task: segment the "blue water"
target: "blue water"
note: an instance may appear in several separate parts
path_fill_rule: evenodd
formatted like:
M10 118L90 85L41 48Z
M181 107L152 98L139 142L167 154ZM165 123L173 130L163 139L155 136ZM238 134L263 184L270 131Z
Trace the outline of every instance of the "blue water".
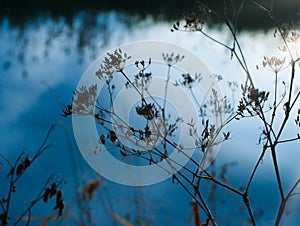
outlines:
M73 136L71 119L62 118L62 108L71 103L72 93L85 70L96 58L111 49L125 43L146 40L157 40L170 42L181 46L197 54L213 73L222 74L225 80L241 82L245 79L238 64L230 59L230 53L210 42L199 34L170 32L171 23L154 22L149 18L143 21L138 21L128 26L124 18L114 13L99 15L93 26L88 27L80 14L75 18L71 27L62 19L58 21L42 18L33 23L29 23L23 29L10 27L7 21L2 23L0 31L0 90L0 131L1 153L13 161L23 149L31 157L39 146L51 124L57 125L48 142L54 145L42 155L19 182L11 210L11 215L16 217L20 215L30 200L39 192L46 180L52 173L56 173L56 178L63 178L66 183L62 186L68 207L65 214L71 223L73 213L79 220L81 211L76 205L76 193L89 179L100 178L84 161L77 147ZM95 198L89 205L93 218L97 225L121 225L113 215L115 213L127 219L134 225L134 219L137 212L140 222L150 222L150 225L193 225L191 198L179 185L173 184L170 180L146 187L127 187L105 180ZM227 129L232 133L232 139L224 143L216 161L216 169L217 175L223 163L237 162L229 168L227 176L235 187L244 186L261 151L261 145L257 145L261 125L254 119L248 119L243 125L235 120ZM263 212L257 223L261 225L273 225L278 208L279 196L270 155L265 156L250 192L251 202L254 212ZM277 47L279 41L273 38L273 30L266 32L242 32L240 39L250 66L255 75L254 80L259 87L272 88L272 76L268 71L256 70L256 64L261 65L263 57L279 53ZM217 201L214 209L222 225L247 225L243 220L247 216L245 210L241 208L243 200L220 188L217 193ZM278 157L285 191L287 191L299 176L299 142L297 141L279 150ZM300 219L297 215L300 207L298 198L296 195L287 208L289 214L285 215L283 225L295 225ZM1 158L0 181L0 197L5 196L7 184L6 173L7 167ZM33 209L33 216L46 216L54 205L54 201L48 205L42 203ZM225 29L211 29L207 30L218 38L225 37L225 42L231 43ZM291 123L283 137L295 134L300 131ZM66 225L65 219L59 219L59 225ZM32 225L38 225L39 221L33 218ZM207 187L203 192L208 195L211 188ZM287 75L282 75L281 80L285 80ZM236 94L236 101L240 93Z

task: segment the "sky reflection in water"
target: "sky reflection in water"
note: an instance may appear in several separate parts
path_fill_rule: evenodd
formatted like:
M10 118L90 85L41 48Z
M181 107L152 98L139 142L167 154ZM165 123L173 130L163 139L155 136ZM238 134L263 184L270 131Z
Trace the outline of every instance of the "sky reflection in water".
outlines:
M100 15L92 25L94 29L86 29L86 24L82 23L80 14L74 21L72 28L67 26L62 19L58 21L42 20L35 24L28 24L23 30L10 28L5 21L0 29L0 63L1 67L0 92L0 128L2 153L13 160L22 149L31 154L37 148L51 124L57 124L56 128L50 139L54 146L40 158L21 182L23 189L15 198L33 197L37 189L51 173L55 172L64 177L67 183L64 188L66 202L75 204L75 191L78 187L76 178L87 180L98 176L87 165L82 158L74 142L70 120L61 117L63 107L70 103L73 91L84 71L93 60L115 47L125 43L146 40L157 40L170 42L181 46L197 54L213 73L220 74L224 77L224 88L227 80L232 81L243 82L244 76L238 65L229 59L231 54L198 34L170 32L171 23L152 23L151 19L145 20L128 27L122 18L114 13ZM134 210L134 198L138 197L144 209L145 219L152 221L153 225L164 225L166 221L171 225L186 225L191 212L190 198L179 185L174 185L169 181L143 188L126 187L106 181L99 195L91 205L94 209L95 220L109 226L114 220L105 210L105 206L113 207L113 211L122 215ZM241 124L235 121L228 128L234 138L225 143L217 159L217 166L230 162L237 162L228 171L228 178L233 178L230 182L238 187L245 184L262 148L257 143L260 125L256 119L248 119ZM278 40L273 38L273 30L266 32L242 32L240 39L250 66L250 70L255 71L254 80L258 86L272 90L272 75L262 69L257 71L254 65L261 65L264 56L280 55L277 48ZM263 216L257 225L271 225L276 215L279 198L270 156L266 155L257 175L255 185L251 191L255 211L263 211ZM284 187L289 188L299 176L299 144L296 142L289 145L278 153L280 161L282 177L286 179ZM224 196L225 203L219 204L223 211L220 215L233 217L232 225L241 225L234 217L239 211L241 201L223 191L219 196ZM295 213L299 212L299 201L296 196L288 209L292 212L283 225L295 225L299 220ZM211 29L212 33L219 38L228 35L225 30ZM284 136L299 132L292 123ZM41 209L35 209L37 215L44 215L47 208L42 202ZM13 208L16 216L21 213L20 206L15 204ZM6 191L0 190L1 195ZM240 94L238 90L236 100Z

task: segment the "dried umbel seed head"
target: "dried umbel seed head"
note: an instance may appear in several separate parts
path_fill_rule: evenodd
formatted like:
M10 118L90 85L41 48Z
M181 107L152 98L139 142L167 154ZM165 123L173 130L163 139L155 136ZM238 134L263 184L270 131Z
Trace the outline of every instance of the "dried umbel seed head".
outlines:
M174 53L162 53L162 57L166 64L170 66L174 65L183 60L184 58L184 56L179 54L175 55Z
M277 73L278 72L281 70L283 65L285 61L285 58L281 59L273 56L274 57L268 58L269 57L264 57L264 59L262 63L263 67L267 67L268 68L272 71Z
M104 80L108 83L109 83L116 72L121 72L124 68L126 64L126 61L130 59L131 57L132 56L128 56L127 53L123 53L123 51L119 48L120 49L116 49L113 53L107 53L107 55L104 59L98 70L95 74L99 79Z

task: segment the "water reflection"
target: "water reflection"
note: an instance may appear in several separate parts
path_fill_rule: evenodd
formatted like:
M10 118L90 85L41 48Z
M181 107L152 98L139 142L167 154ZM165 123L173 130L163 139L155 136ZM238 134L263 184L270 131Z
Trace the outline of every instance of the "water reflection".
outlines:
M83 12L76 15L72 21L67 21L65 17L61 17L54 20L50 18L41 17L33 21L29 21L22 26L15 28L10 26L8 20L4 20L1 27L2 39L3 47L2 45L1 63L4 70L7 70L15 64L18 64L22 69L21 73L23 77L27 77L30 70L27 65L36 63L43 58L47 60L57 47L67 57L76 55L78 63L83 63L83 60L91 59L95 59L97 55L97 51L105 46L107 46L113 35L121 35L117 33L124 32L130 30L130 26L135 19L114 13L87 13Z
M3 22L1 28L0 60L2 67L0 83L0 92L1 134L10 134L1 137L1 143L10 149L2 151L9 157L13 157L15 152L23 148L32 149L51 123L63 124L69 133L70 126L67 121L62 122L61 113L62 107L69 103L72 96L72 92L85 69L98 56L104 54L106 50L123 43L149 39L168 41L182 46L194 52L217 74L221 74L228 80L242 81L241 71L238 66L230 61L230 54L217 46L212 47L211 43L196 34L189 34L179 33L175 35L170 32L170 24L165 22L153 23L151 18L139 22L134 18L115 13L88 14L81 12L71 22L62 17L56 20L41 18L18 28L11 27L7 21ZM66 190L71 192L65 196L67 201L72 201L78 184L73 185L74 178L91 177L87 167L77 153L76 146L68 147L74 144L72 137L67 139L63 130L57 130L52 141L57 148L36 166L40 170L33 175L43 178L40 172L48 173L54 169L64 175L67 181ZM244 183L243 175L248 173L257 157L256 147L257 136L256 132L249 138L249 132L257 121L250 121L242 131L235 122L230 129L236 135L237 141L224 147L225 151L220 154L220 165L234 158L238 158L238 169L229 173L236 179L233 183L239 185ZM163 205L168 206L160 209L161 213L152 221L158 225L165 221L165 215L171 216L171 224L184 225L190 213L189 197L181 193L181 189L169 183L157 187L145 188L147 199L152 200L150 205ZM241 32L241 42L245 48L245 53L253 70L256 64L260 64L264 55L277 55L278 40L273 40L273 30L263 32ZM265 209L262 222L266 222L274 217L275 206L278 200L274 200L276 186L272 180L262 175L257 178L258 185L252 198L258 202L257 210ZM282 154L283 174L290 177L290 184L298 174L290 173L299 171L297 158L289 158ZM114 185L110 187L112 194L122 194L132 197L133 190ZM263 72L257 72L256 80L259 85L266 88L272 86L265 78L270 75ZM213 28L209 30L218 38L228 35L225 30ZM270 159L264 159L263 167L270 176L272 173ZM243 156L236 154L241 151L239 147L250 140L255 145L244 148ZM288 150L293 156L297 155L297 144L292 144ZM122 206L115 204L116 213L122 213L126 212ZM113 222L109 213L105 213L107 222ZM224 215L233 216L230 208L225 211ZM112 201L116 203L119 197L114 197L104 202ZM180 209L181 215L176 214L176 205ZM25 192L30 190L31 185L27 184ZM269 196L262 197L262 190ZM296 133L295 129L291 129L288 133ZM227 199L227 203L238 201ZM49 161L54 156L60 158ZM75 170L76 164L81 170ZM300 206L296 201L293 206ZM263 198L266 202L261 203Z

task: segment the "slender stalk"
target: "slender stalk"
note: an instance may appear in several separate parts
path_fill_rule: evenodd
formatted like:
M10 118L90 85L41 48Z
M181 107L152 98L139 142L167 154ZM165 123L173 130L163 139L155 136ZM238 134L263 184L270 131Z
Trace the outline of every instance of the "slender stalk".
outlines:
M249 189L253 179L260 164L264 156L267 149L267 145L265 145L264 144L263 149L259 157L259 158L254 167L254 169L253 169L247 184L245 189L245 193L248 193Z
M170 77L170 75L171 65L168 65L167 77L165 87L164 94L163 107L162 112L163 116L163 120L166 120L165 114L166 110L166 103L168 88Z
M278 141L288 120L290 111L291 110L290 106L291 108L290 102L291 104L291 99L293 83L295 74L295 62L292 62L292 71L290 84L288 100L285 105L286 109L286 113L283 121L280 128L278 133L274 142L275 145Z
M243 196L243 201L247 209L248 213L250 217L251 222L253 226L256 226L255 218L252 211L250 204L248 193L244 193Z
M274 97L273 109L271 121L270 126L270 128L272 128L275 116L276 116L277 104L277 84L278 76L278 72L275 72L275 81L274 88L275 92Z
M300 182L300 179L298 179L294 185L292 187L287 195L284 199L282 199L277 215L276 219L275 226L279 226L281 220L286 206L286 204L288 201L292 196L294 191Z
M274 167L276 175L278 186L280 193L281 199L284 199L284 194L282 186L282 184L280 176L279 169L278 165L277 158L275 150L275 147L273 146L271 146L271 151L273 162Z

